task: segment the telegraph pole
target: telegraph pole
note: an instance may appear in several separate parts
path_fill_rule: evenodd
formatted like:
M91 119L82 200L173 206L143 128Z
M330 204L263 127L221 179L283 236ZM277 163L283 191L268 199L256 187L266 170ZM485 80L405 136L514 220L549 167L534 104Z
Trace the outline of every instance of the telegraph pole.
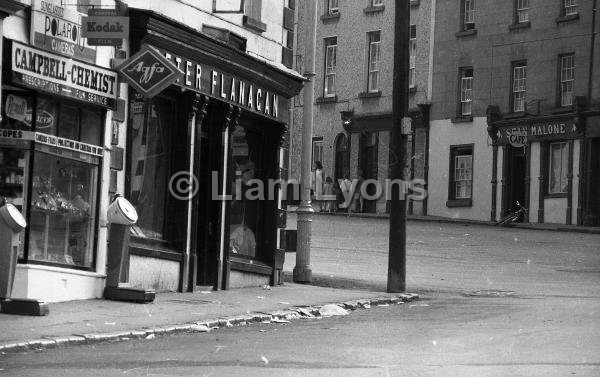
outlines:
M394 61L393 73L392 115L393 121L389 151L390 171L390 180L406 180L405 170L407 153L408 129L403 128L403 119L408 115L408 96L409 44L410 6L409 0L395 1ZM387 292L404 292L406 287L406 188L394 183L391 194L389 246Z
M304 75L307 80L303 89L303 114L302 137L301 174L301 201L297 211L298 218L296 264L293 271L293 281L299 283L312 283L312 271L310 265L310 257L312 218L314 211L311 204L310 183L312 152L313 117L314 91L315 61L317 10L318 0L305 1L307 11L305 36L304 67Z

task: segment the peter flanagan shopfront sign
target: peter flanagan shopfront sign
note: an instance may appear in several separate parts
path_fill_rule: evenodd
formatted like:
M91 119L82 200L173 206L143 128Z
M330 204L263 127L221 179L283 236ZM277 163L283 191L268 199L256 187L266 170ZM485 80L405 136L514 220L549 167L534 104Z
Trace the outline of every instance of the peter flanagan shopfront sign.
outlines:
M280 99L279 95L269 91L249 80L243 80L231 74L225 72L217 68L178 56L167 51L161 50L162 54L183 72L183 77L177 80L175 84L210 96L271 118L278 120L287 110L287 100Z
M68 58L50 53L13 41L12 46L12 77L13 83L21 85L56 95L70 98L92 104L114 109L117 101L117 72L94 65L76 61Z

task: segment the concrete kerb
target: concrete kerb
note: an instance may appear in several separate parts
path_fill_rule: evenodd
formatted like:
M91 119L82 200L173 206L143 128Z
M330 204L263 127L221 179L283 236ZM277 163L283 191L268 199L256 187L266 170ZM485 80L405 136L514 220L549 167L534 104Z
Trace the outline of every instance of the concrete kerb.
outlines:
M86 344L94 344L106 342L126 341L132 339L150 339L160 336L185 333L203 333L226 327L243 326L255 323L283 323L301 319L314 318L321 318L320 309L326 305L308 306L294 307L284 310L280 310L268 313L253 313L210 320L205 320L191 323L163 326L152 328L144 328L137 330L102 333L76 334L70 336L46 337L25 342L0 344L0 354L40 350ZM405 293L396 295L360 300L354 300L333 304L349 311L361 309L367 309L373 306L388 306L418 300L419 296L413 293Z

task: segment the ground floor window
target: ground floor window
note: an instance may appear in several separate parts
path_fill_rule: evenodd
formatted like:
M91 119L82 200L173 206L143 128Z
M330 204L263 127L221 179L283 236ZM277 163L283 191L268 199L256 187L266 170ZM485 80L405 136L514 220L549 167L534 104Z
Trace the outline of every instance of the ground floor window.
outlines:
M449 200L472 199L473 169L473 145L468 146L452 146L450 149L450 170L449 175L450 179Z
M548 180L549 184L548 189L548 194L565 194L568 190L568 178L569 146L568 142L555 142L549 144L549 161Z

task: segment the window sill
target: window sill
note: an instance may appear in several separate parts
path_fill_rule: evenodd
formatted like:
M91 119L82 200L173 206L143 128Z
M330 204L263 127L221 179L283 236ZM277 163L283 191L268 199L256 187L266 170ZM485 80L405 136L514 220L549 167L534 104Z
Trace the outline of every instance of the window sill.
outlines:
M331 103L336 103L338 99L337 95L330 97L321 97L317 98L315 102L318 104Z
M454 123L468 123L473 121L473 116L457 116L452 118L451 117L451 122Z
M323 23L325 23L337 21L340 19L340 14L338 11L337 13L327 14L321 16L320 18Z
M382 93L380 90L379 91L373 92L362 92L358 94L358 97L362 99L369 98L376 98L381 97Z
M234 257L232 256L229 261L229 265L232 270L236 270L241 271L254 273L264 275L271 275L273 271L272 267L267 265L262 262L256 260L241 258Z
M525 21L527 22L521 22L509 25L508 29L511 31L522 29L526 29L531 27L531 22L529 21Z
M459 207L472 207L472 199L451 199L446 202L446 206L450 208Z
M410 0L410 6L412 7L416 7L420 5L420 0Z
M243 25L248 28L260 33L266 32L267 29L266 24L260 21L245 15L243 17Z
M573 14L571 15L561 16L556 19L556 23L560 24L561 23L569 22L577 20L579 20L579 14Z
M380 5L378 6L370 6L363 9L363 12L366 14L372 14L382 12L385 10L385 5Z
M568 198L568 193L556 193L554 194L546 194L544 195L544 199L557 199Z
M460 31L456 33L455 34L456 37L459 38L471 36L475 36L477 33L477 29L469 29L471 30L466 30Z

